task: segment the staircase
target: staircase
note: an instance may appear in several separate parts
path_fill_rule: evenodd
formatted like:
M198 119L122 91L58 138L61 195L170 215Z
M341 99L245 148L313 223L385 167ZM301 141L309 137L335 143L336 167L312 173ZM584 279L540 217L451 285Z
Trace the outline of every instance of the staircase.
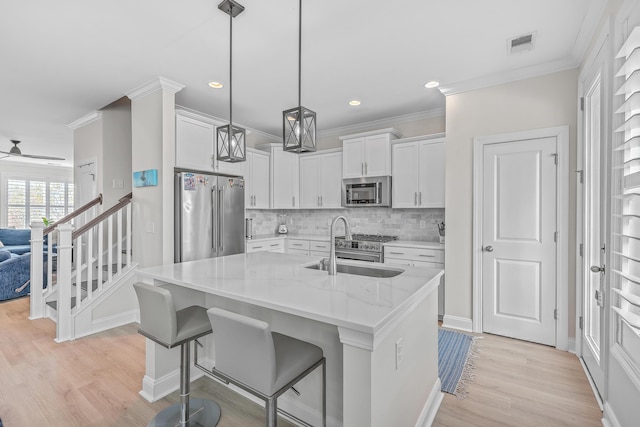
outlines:
M138 316L135 300L131 286L137 265L131 259L131 193L121 199L113 206L75 230L68 217L45 229L41 224L32 224L31 247L31 274L30 319L47 317L56 322L56 342L63 342L136 321ZM43 252L44 233L50 233L49 244L50 249L57 240L56 249ZM47 267L47 288L42 289L43 267Z

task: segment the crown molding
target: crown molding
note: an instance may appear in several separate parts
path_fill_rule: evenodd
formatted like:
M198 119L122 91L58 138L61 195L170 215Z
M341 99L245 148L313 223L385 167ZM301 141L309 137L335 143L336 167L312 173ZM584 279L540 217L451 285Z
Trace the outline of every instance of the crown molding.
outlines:
M68 124L67 123L67 127L73 130L75 130L79 128L101 119L102 115L102 112L97 110L91 112L80 118Z
M446 96L453 95L494 86L502 84L526 79L577 68L581 65L578 59L571 57L560 60L553 61L524 68L494 74L461 82L446 85L441 85L438 89Z
M445 108L437 108L431 110L403 115L351 125L330 129L318 132L318 137L340 136L340 135L363 132L375 127L379 127L382 128L398 124L445 116Z
M127 97L134 101L162 89L175 94L184 88L186 86L162 77L158 77L139 86L126 94Z
M176 114L209 123L217 127L228 123L227 121L219 117L200 112L181 105L176 105ZM283 138L252 128L243 126L241 123L233 123L236 125L245 128L247 134L253 134L275 142L281 142Z
M373 136L387 133L395 135L398 138L402 137L402 135L397 129L393 128L385 128L376 130L363 132L354 134L339 136L339 139L343 141L349 139L359 138L364 137Z

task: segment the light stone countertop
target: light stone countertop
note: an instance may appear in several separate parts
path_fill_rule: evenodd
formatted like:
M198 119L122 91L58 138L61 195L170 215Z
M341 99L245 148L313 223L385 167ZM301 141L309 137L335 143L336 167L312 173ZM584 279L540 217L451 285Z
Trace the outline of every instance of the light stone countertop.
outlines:
M398 240L384 243L384 247L408 247L422 249L429 249L444 250L445 245L439 242L425 241Z
M438 287L443 270L439 269L398 266L391 267L381 264L374 265L364 262L340 260L341 263L405 270L402 274L392 278L377 278L341 273L331 276L326 272L303 267L320 261L321 257L265 252L257 252L139 269L137 273L141 276L250 304L374 335L425 298Z

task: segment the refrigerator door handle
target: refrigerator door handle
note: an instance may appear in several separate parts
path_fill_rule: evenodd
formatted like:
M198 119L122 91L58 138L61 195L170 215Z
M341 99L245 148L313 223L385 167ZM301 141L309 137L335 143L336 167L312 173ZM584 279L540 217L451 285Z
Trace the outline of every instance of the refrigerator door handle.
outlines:
M221 253L223 250L223 243L222 234L224 227L224 196L223 192L224 188L220 185L218 192L219 197L218 210L218 241L218 248Z
M218 232L217 228L216 207L216 202L215 198L217 194L217 190L215 184L211 190L211 218L212 232L213 234L211 244L212 250L217 253Z

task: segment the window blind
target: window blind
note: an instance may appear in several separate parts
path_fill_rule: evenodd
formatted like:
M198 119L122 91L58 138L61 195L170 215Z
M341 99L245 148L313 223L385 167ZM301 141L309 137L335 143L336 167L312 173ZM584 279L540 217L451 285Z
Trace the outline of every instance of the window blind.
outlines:
M614 196L612 208L613 214L612 222L613 238L611 289L610 301L614 319L615 342L619 347L626 361L636 373L640 375L640 27L636 27L631 33L616 56L621 65L616 75L617 101L620 105L613 120L620 125L615 129L613 160L613 192Z
M45 179L28 179L8 178L7 183L6 209L7 227L26 228L33 222L42 221L43 216L52 222L61 218L73 210L74 201L73 184L68 182L52 181Z

